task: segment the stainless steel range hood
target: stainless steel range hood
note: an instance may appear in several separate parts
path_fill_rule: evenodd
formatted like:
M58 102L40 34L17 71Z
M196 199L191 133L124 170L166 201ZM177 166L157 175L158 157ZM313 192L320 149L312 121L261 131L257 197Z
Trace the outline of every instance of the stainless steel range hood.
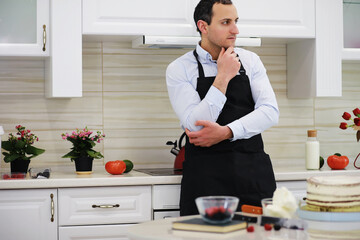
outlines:
M137 38L132 41L132 47L135 48L170 48L174 49L179 48L194 48L199 41L200 41L200 37L189 37L167 36L142 36ZM261 38L237 38L234 46L261 46Z

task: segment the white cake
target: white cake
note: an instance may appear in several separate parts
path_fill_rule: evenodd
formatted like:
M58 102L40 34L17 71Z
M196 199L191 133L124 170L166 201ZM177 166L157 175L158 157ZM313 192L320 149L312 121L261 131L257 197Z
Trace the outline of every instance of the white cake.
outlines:
M310 209L322 211L356 211L360 210L360 176L322 176L318 177L312 177L307 180L307 193L306 202Z

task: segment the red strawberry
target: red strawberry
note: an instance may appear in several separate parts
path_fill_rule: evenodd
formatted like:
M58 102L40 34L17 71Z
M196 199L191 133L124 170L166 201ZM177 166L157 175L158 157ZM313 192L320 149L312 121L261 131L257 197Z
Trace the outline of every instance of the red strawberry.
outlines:
M221 213L225 213L226 211L226 209L222 206L221 205L218 209L219 212Z
M272 226L269 224L264 224L264 227L266 231L268 231L272 230Z
M205 212L209 217L211 217L219 211L218 207L210 207L206 209Z
M255 228L254 230L254 226L250 226L247 228L247 232L254 232Z
M3 179L9 179L11 177L7 174L4 174L3 177Z

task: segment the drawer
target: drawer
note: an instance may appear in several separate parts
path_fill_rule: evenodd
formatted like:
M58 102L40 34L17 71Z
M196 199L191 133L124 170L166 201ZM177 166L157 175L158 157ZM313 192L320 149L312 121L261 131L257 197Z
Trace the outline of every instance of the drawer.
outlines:
M104 187L82 188L62 188L58 190L59 218L59 226L76 225L103 224L135 223L147 221L151 220L151 186L127 186L123 187Z
M180 185L154 185L153 188L153 208L154 210L165 209L179 209L180 193Z
M154 220L163 219L177 217L181 216L180 215L180 211L178 210L176 211L157 211L153 213L153 218Z

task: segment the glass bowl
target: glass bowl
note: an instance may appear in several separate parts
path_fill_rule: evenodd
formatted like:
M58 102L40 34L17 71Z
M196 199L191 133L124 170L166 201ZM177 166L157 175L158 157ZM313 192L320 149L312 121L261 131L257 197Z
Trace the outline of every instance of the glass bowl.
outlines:
M227 196L208 196L204 197L199 197L195 200L197 208L204 221L211 224L224 224L231 221L237 208L239 200L237 197Z
M261 200L262 208L264 217L265 216L270 216L272 215L269 210L269 206L272 206L273 204L273 199L271 198L265 198Z

